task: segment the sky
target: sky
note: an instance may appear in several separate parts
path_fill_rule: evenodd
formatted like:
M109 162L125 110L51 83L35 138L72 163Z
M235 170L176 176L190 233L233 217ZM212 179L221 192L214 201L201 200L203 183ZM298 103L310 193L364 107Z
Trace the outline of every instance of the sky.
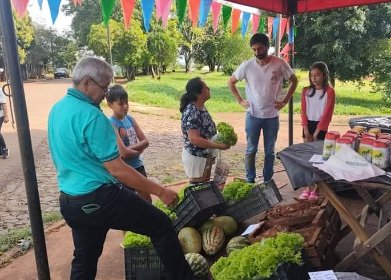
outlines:
M61 32L63 31L70 30L71 20L72 22L72 17L68 17L61 11L61 7L57 18L55 23L53 26L48 4L47 1L43 1L42 10L42 12L40 9L37 0L30 0L28 6L29 15L30 15L33 21L44 25L49 27L53 27L59 31ZM62 2L61 6L65 3L67 1L62 1Z

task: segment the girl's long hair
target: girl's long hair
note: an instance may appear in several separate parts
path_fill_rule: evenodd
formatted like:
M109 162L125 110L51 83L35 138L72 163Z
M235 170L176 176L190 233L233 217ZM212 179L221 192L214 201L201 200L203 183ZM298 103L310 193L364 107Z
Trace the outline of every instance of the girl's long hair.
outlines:
M322 99L326 93L329 86L330 86L329 81L329 71L327 66L326 63L322 62L315 62L311 67L309 71L309 78L310 84L308 92L308 96L311 97L313 97L314 96L316 91L315 86L311 80L311 72L313 69L317 69L321 71L323 74L323 79L324 77L323 84L323 93L320 97L320 99Z
M181 99L180 100L180 111L182 114L187 105L191 102L197 101L198 97L198 96L202 91L203 86L201 78L197 77L196 78L190 79L187 84L186 87L186 93L182 95Z

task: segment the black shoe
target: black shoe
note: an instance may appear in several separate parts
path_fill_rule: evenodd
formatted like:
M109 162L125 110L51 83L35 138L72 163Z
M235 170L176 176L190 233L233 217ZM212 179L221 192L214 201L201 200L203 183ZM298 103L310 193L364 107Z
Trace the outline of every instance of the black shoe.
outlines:
M7 159L9 156L9 152L8 148L4 148L6 149L3 149L2 156L1 154L2 159Z

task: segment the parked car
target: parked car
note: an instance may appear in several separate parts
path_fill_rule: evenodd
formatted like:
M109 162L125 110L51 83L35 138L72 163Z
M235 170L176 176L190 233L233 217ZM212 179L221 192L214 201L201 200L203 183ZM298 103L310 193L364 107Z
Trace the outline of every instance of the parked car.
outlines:
M55 79L58 79L62 77L67 78L69 78L69 71L65 68L57 68L55 71L54 75Z

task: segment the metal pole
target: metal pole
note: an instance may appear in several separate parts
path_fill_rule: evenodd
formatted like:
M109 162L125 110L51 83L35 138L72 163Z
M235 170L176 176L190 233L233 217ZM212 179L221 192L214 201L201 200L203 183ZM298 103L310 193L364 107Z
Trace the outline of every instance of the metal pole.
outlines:
M111 44L110 29L109 22L111 21L108 21L107 26L107 38L109 49L110 63L111 67L113 67L113 63L112 52ZM112 81L114 84L115 82L115 78L113 74Z
M35 257L38 277L39 280L50 280L50 274L41 212L33 152L32 148L26 104L19 59L17 51L17 44L10 0L0 0L0 13L2 30L5 42L4 46L11 83L11 87L14 100L14 107L17 127L17 131L26 191L28 204L29 215L31 223L31 228L33 237Z
M293 145L293 95L289 101L289 116L288 120L289 128L289 146ZM294 53L293 51L294 41L291 45L288 54L289 52L289 63L292 69L294 68ZM294 24L293 16L292 14L289 18L289 28L293 28Z

